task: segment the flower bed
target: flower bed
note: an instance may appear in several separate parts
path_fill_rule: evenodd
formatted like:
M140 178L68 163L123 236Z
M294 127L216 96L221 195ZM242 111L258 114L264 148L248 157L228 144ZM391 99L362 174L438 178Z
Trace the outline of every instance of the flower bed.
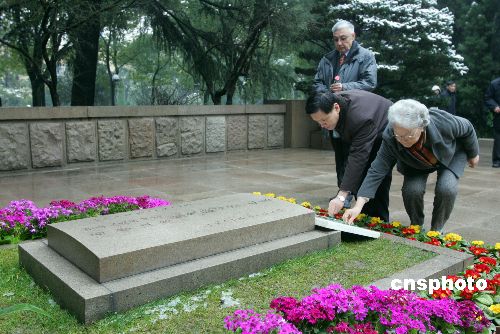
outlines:
M436 333L447 329L446 333L482 333L491 323L483 316L483 312L470 301L458 301L451 299L426 299L406 290L380 290L375 287L365 288L358 286L346 289L336 283L325 288L313 290L312 294L300 300L290 297L280 297L272 301L270 306L276 313L267 313L265 317L250 310L240 310L225 319L226 328L235 332L248 333L320 333L367 333L371 334L382 333Z
M304 298L300 301L290 297L279 297L271 302L272 311L261 315L251 310L239 310L226 318L226 328L232 331L242 333L416 333L424 332L435 333L489 333L494 326L500 326L500 242L494 246L486 245L480 240L469 242L457 234L451 233L444 235L436 231L425 231L419 226L404 226L399 222L386 223L379 218L360 214L355 221L355 225L434 245L472 254L475 262L465 272L447 277L453 281L470 278L475 282L479 279L487 280L486 290L470 289L442 289L435 291L430 295L421 295L403 290L393 290L381 291L374 287L367 289L355 286L350 289L344 289L339 285L313 290L313 294ZM317 215L328 218L327 210L317 206L313 207L308 201L300 204L315 211ZM264 195L295 203L295 199L269 193ZM342 212L334 217L341 220Z
M37 207L32 201L26 200L12 201L4 208L0 209L0 243L14 243L23 240L40 238L46 236L46 225L54 223L129 211L171 205L168 201L147 196L133 197L120 196L108 197L93 197L79 203L75 203L67 200L53 201L46 207Z

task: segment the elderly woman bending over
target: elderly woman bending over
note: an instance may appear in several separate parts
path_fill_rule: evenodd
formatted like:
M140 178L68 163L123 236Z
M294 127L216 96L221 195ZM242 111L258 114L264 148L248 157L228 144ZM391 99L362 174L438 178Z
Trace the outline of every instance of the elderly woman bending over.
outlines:
M437 109L428 109L422 104L414 100L400 100L390 107L388 113L388 125L384 132L382 145L365 178L358 192L358 198L355 206L344 213L343 220L351 224L364 206L374 196L379 185L396 164L399 172L404 175L402 193L405 209L408 214L412 225L424 225L424 194L429 173L437 172L437 180L435 188L434 205L432 215L431 230L441 231L452 212L457 193L458 179L463 175L466 162L472 168L478 165L479 159L478 141L473 126L468 120Z

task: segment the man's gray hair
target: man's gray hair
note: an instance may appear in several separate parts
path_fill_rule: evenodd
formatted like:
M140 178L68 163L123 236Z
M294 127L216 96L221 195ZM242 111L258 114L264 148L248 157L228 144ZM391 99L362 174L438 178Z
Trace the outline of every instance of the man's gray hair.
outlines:
M399 101L395 103L389 108L388 115L388 121L390 125L396 124L401 127L408 129L411 129L428 126L430 119L429 112L426 106L419 102L415 100L409 99L405 99Z
M345 20L339 20L339 21L335 23L335 24L332 28L332 33L334 33L338 30L347 28L351 33L354 33L355 31L354 25L351 23Z

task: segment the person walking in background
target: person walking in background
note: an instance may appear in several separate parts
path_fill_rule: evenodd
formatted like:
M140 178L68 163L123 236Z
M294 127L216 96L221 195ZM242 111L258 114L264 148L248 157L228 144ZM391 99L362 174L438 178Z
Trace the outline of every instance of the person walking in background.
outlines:
M446 83L446 87L445 89L441 94L441 96L445 102L445 108L443 109L453 115L456 115L457 101L456 83L451 80Z
M447 106L447 102L441 95L441 89L438 85L434 85L431 89L432 90L432 94L428 99L427 97L428 104L431 108L435 108L443 110L446 110Z
M354 27L350 22L343 20L339 20L332 28L333 38L335 49L323 56L318 65L312 89L314 93L320 91L327 91L336 92L347 91L355 89L369 91L373 90L377 84L377 66L374 54L370 51L364 48L355 40L356 36ZM344 173L345 158L349 153L349 148L342 145L342 141L336 131L333 130L328 132L335 154L337 178L339 185ZM348 196L346 202L348 207L353 196Z
M500 168L500 77L499 77L490 82L485 94L485 104L488 109L494 114L493 123L494 142L492 156L492 168Z
M473 125L466 119L456 116L452 116L445 112L438 109L429 109L418 101L408 99L398 101L389 108L388 119L389 124L383 134L383 141L379 151L359 189L357 201L353 208L345 211L343 218L347 223L352 224L363 208L365 204L370 202L385 177L397 163L397 169L404 177L402 189L402 195L405 209L409 216L412 225L422 226L424 222L424 196L428 177L430 173L437 172L434 200L431 224L431 230L438 231L442 230L453 209L458 190L458 180L463 175L466 162L472 168L476 167L479 161L479 145Z
M342 157L343 168L345 172L338 180L339 192L329 203L329 207L335 214L345 206L349 196L355 195L371 163L375 157L382 141L382 134L387 124L387 111L392 104L392 102L378 95L369 92L358 90L351 90L346 92L336 93L326 90L314 92L306 101L306 113L323 128L337 131L342 145L346 148L346 156ZM389 217L389 193L392 177L390 170L376 191L375 199L366 206L363 212L371 216L375 216L387 221Z

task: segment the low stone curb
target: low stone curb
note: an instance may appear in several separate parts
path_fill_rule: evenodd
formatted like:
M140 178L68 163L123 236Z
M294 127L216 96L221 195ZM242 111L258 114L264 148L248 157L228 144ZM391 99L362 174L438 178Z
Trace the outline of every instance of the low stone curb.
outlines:
M438 254L437 256L421 263L385 278L376 281L370 284L384 290L391 288L391 281L395 279L412 279L416 281L419 279L438 279L443 276L454 275L465 270L468 266L473 264L474 256L469 254L438 246L431 245L418 241L392 235L385 233L381 233L381 238L413 247Z

